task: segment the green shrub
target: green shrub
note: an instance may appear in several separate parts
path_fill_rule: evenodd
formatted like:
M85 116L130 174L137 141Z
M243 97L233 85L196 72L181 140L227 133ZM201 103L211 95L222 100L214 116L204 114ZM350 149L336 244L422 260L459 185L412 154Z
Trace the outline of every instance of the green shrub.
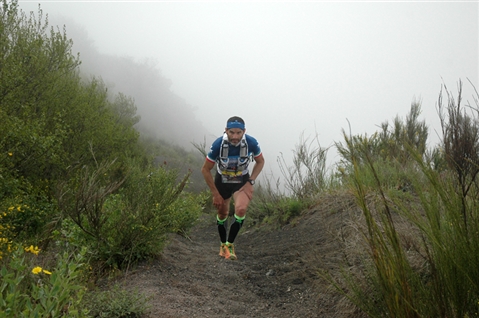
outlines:
M0 272L0 313L2 317L83 317L87 314L79 305L84 292L81 282L83 263L83 253L77 253L73 255L64 254L60 255L55 266L50 269L44 269L39 266L40 259L34 254L38 254L38 249L32 247L24 250L21 246L17 245L12 253L2 259L2 266Z
M28 185L24 185L22 190L18 189L15 196L5 197L0 202L0 237L7 237L11 239L15 238L17 242L23 241L40 242L46 237L43 237L45 226L57 215L58 211L54 203L49 198L47 194L39 189Z
M204 191L202 193L196 194L184 192L169 206L163 219L167 226L170 232L187 235L189 231L196 223L206 205L206 203L210 198L209 192Z
M81 231L73 231L74 235L69 236L70 243L75 242L81 246L87 246L91 255L91 259L98 269L106 268L124 268L133 263L158 255L164 246L168 233L176 232L185 233L193 226L202 210L204 202L204 195L197 195L184 192L190 174L185 175L180 183L176 181L178 176L175 170L169 170L162 166L158 168L151 167L144 169L135 162L130 162L128 176L124 179L116 182L112 176L114 169L114 165L102 164L94 169L82 168L78 177L63 189L59 202L64 213Z
M142 294L135 291L134 292L121 289L117 284L112 289L105 291L95 291L87 293L83 299L82 305L86 308L88 308L89 316L95 318L129 318L142 317L149 308L148 301L149 299Z
M259 187L255 191L254 198L251 202L248 214L249 224L252 225L265 223L282 226L288 224L295 218L301 215L303 211L308 209L312 200L305 198L301 199L294 197L290 197L271 191L270 187L267 188Z

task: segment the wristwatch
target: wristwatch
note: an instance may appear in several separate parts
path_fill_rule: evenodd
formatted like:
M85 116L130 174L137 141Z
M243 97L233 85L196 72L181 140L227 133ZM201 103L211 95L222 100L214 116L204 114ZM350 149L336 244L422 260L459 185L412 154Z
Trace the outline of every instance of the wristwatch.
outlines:
M252 185L254 185L255 184L255 180L253 179L249 179L248 182Z

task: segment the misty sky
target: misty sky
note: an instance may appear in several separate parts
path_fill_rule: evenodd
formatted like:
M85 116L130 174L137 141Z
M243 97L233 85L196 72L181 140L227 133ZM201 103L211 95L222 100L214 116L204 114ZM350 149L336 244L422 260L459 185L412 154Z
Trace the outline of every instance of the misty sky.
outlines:
M352 134L373 134L383 121L391 121L397 115L405 117L413 100L422 101L422 117L430 127L431 143L438 143L435 131L440 129L436 106L442 83L456 95L459 78L464 82L464 100L473 104L471 82L478 88L479 11L477 2L325 2L321 1L297 2L249 1L245 2L115 1L18 1L24 11L36 10L38 3L49 16L61 15L73 19L85 29L99 51L106 54L154 60L164 76L172 81L172 90L197 109L195 115L211 132L208 142L222 132L227 118L236 114L246 119L248 132L259 140L271 171L281 151L288 157L303 132L306 137L318 134L321 145L325 147L342 140L341 129L349 130L349 120ZM337 161L336 151L330 151L331 161Z

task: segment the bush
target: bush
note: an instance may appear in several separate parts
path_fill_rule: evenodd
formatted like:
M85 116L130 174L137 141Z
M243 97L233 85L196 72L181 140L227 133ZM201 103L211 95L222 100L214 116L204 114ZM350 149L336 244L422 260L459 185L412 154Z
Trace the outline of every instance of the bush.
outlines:
M250 204L249 220L248 224L252 225L265 223L278 225L281 226L288 224L296 217L300 216L303 211L309 208L312 201L311 199L301 199L294 197L289 197L279 193L278 191L273 191L269 183L266 187L259 187L255 190L254 197Z
M75 242L81 246L88 246L92 259L99 269L107 267L118 268L125 268L131 264L158 255L164 246L168 233L176 232L187 233L188 229L194 224L202 210L204 195L187 194L183 191L189 178L189 174L185 175L180 183L176 184L177 176L176 170L169 170L164 167L155 168L151 167L144 169L137 163L131 162L128 176L124 180L115 181L111 175L114 170L114 164L108 164L100 165L94 169L82 168L78 177L69 185L65 185L59 198L60 205L65 215L74 222L81 231L74 231L78 235L70 236L70 243Z
M148 298L142 294L135 291L134 292L123 290L116 284L112 289L105 291L95 291L87 293L83 299L82 305L89 310L89 316L95 318L129 318L142 317L148 308Z
M84 291L81 283L84 253L69 255L65 253L60 255L55 266L48 270L39 266L40 259L34 254L38 254L39 249L32 247L25 249L20 246L16 246L11 254L2 259L0 290L1 294L0 301L0 313L2 317L61 317L65 316L72 317L83 317L87 313L79 307Z

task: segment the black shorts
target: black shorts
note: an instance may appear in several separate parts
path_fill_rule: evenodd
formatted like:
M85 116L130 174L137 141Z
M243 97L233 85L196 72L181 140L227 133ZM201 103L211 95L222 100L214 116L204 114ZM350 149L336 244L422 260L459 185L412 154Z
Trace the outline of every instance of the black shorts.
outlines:
M249 174L246 174L242 176L242 182L240 183L223 183L222 180L222 176L217 171L215 178L215 185L223 199L230 199L234 192L238 191L249 179Z

